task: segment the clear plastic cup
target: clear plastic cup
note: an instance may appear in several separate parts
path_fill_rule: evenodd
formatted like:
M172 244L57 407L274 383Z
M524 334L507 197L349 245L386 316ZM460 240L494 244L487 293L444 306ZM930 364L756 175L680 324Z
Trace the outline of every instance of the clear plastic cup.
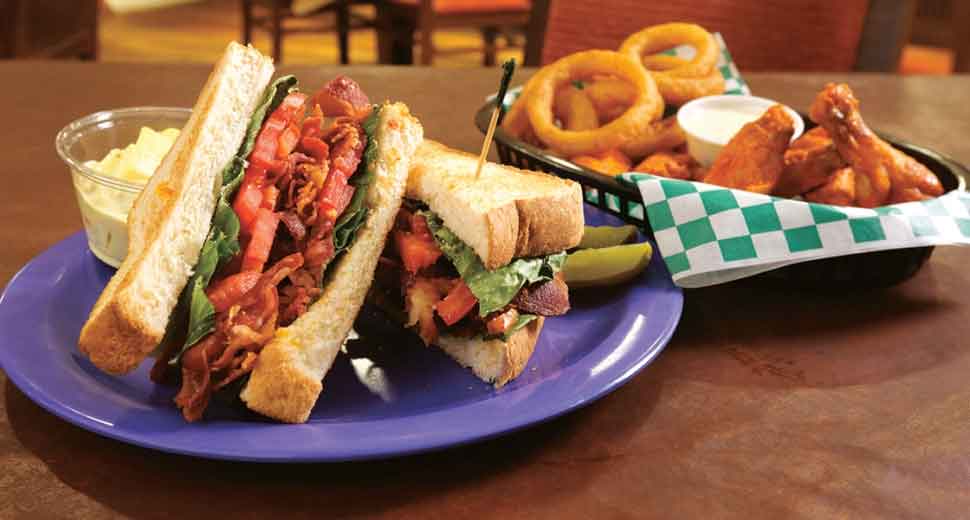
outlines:
M182 128L191 116L191 109L172 107L136 107L102 111L88 115L70 123L57 134L55 142L57 152L69 167L90 249L97 258L114 267L118 267L126 255L128 247L127 224L127 215L135 199L144 186L102 174L85 165L88 160L100 161L113 149L124 148L137 140L141 127L148 127L158 131L167 128Z

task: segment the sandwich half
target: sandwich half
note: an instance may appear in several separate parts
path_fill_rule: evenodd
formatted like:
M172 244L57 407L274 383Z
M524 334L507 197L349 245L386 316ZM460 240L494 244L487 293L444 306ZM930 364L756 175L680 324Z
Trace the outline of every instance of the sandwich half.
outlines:
M381 260L376 281L370 295L372 302L416 332L427 345L436 345L483 380L500 387L521 373L533 352L545 318L562 314L569 310L568 290L560 274L567 249L577 246L582 237L584 221L580 186L574 182L543 174L486 162L479 176L475 175L477 157L425 139L412 159L405 200Z
M372 279L378 257L402 201L410 159L422 137L421 126L402 103L371 104L357 83L340 75L311 97L299 91L295 77L284 76L269 84L273 63L253 49L231 43L206 85L183 132L134 205L129 218L129 254L100 297L80 334L79 347L97 367L114 374L129 372L155 351L152 380L181 385L174 401L188 421L200 419L215 391L237 393L250 409L285 422L305 422L322 388L321 382L347 336Z

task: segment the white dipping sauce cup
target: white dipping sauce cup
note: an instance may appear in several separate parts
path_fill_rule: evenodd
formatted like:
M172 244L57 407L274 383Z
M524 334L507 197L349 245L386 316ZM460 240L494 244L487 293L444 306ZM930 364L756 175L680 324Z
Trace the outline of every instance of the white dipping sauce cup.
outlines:
M713 111L732 111L751 115L750 121L755 120L769 108L779 102L765 98L741 95L719 95L703 97L693 100L682 106L677 113L677 121L686 134L688 153L704 167L711 167L723 147L731 138L725 137L723 131L717 132L712 128L713 118L709 117ZM804 131L804 121L800 115L788 106L783 106L794 121L794 132L791 140L797 139ZM743 125L726 133L729 136L733 136Z
M144 186L106 175L89 167L86 163L91 160L101 161L110 150L123 148L135 142L143 126L159 130L166 128L183 128L191 115L191 109L167 107L134 107L97 112L79 119L69 124L58 133L55 144L57 152L70 169L83 224L87 235L89 248L95 256L110 266L118 267L126 256L128 247L127 218L129 209Z

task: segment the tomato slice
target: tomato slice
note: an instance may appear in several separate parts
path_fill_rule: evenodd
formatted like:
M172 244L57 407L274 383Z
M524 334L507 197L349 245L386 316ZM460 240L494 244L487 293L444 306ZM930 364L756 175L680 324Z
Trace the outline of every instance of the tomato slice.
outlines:
M273 212L264 208L259 208L253 221L250 236L242 260L241 271L254 271L261 272L270 254L279 220L278 216Z
M251 164L264 169L269 169L273 167L276 159L280 136L287 126L285 120L270 117L264 123L257 137L250 155L249 160Z
M241 230L243 234L248 236L257 212L261 205L264 197L263 191L259 186L255 177L250 177L247 171L247 176L244 180L237 193L233 202L233 209L239 218Z
M445 323L450 326L456 323L471 311L477 303L477 299L462 279L452 289L441 301L436 304L435 309L438 314Z
M238 301L257 284L261 277L261 273L256 271L247 271L228 276L228 277L212 282L206 290L206 294L217 313L226 311L234 304Z
M435 242L431 239L414 234L401 231L394 231L394 240L403 263L408 272L415 274L422 269L427 267L433 265L442 254L442 252Z
M276 110L267 118L258 134L249 158L250 163L264 169L274 169L279 167L279 158L286 156L289 152L284 153L285 146L281 148L281 140L284 145L291 142L295 147L296 139L300 133L297 127L295 136L282 139L284 133L291 129L294 122L300 122L307 97L304 93L295 92L287 95Z

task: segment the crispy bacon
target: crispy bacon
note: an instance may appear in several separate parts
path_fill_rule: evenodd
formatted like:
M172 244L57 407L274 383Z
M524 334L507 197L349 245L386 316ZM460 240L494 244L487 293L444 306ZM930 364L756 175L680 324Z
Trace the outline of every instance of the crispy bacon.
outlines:
M292 211L285 211L280 213L280 220L284 225L291 237L297 242L302 242L306 236L306 228L302 221L296 213Z
M190 422L200 419L208 403L212 393L210 373L208 366L211 354L225 338L218 334L213 333L185 353L182 358L182 382L180 390L173 400L181 410L184 418Z
M359 120L366 118L370 113L372 106L367 96L356 82L346 76L340 75L328 82L314 98L314 102L320 106L324 115L329 117L346 116Z
M215 385L214 390L218 390L226 386L241 377L252 371L258 358L258 354L253 352L246 352L244 355L234 358L233 365L225 377Z
M257 284L226 312L217 317L216 330L184 353L182 357L182 386L175 398L175 403L182 411L184 418L190 422L200 419L214 390L227 384L225 371L230 368L234 379L246 374L239 371L243 365L235 361L239 354L257 352L271 339L277 323L279 300L276 286L292 272L303 264L302 254L296 253L280 260L264 273ZM254 364L248 363L250 370Z
M323 271L333 258L335 252L335 248L332 235L328 235L319 239L311 239L306 248L306 265L312 272Z
M305 268L300 268L289 275L291 284L283 288L280 295L280 324L284 326L288 325L305 312L314 299L321 293L318 276L313 274Z
M512 305L524 312L544 316L558 316L566 313L570 309L568 289L560 275L551 280L535 284L522 289L512 301Z

